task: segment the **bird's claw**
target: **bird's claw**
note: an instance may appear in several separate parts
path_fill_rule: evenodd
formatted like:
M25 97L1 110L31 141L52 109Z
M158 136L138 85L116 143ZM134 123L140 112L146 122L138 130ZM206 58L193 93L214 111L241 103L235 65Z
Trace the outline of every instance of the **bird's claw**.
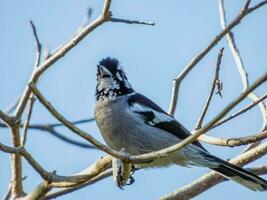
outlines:
M131 163L127 163L120 160L121 159L113 158L112 162L113 176L114 181L119 188L122 189L123 189L124 186L133 184L134 183L134 179L132 176L135 170L135 169Z

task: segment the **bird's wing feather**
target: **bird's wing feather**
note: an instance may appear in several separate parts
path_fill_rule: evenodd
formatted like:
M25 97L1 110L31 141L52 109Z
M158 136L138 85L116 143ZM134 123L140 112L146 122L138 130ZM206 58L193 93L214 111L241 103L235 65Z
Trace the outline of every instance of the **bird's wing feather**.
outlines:
M170 133L182 140L186 138L191 135L189 131L184 127L176 120L156 104L152 101L144 96L138 93L129 96L128 102L131 110L138 115L142 117L145 123L151 126L161 129ZM202 145L197 141L196 140L193 144L197 146L206 151Z

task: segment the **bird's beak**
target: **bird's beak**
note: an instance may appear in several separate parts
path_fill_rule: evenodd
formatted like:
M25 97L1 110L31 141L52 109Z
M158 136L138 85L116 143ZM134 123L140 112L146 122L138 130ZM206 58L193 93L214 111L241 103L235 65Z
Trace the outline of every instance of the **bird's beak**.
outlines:
M112 76L112 74L106 67L102 65L98 65L98 69L100 74L100 77L103 77L105 75Z

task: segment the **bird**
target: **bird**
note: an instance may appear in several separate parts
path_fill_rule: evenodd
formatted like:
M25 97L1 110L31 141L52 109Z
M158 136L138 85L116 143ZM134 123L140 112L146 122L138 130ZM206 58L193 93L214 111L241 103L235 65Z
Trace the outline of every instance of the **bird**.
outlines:
M96 102L94 114L97 125L104 140L109 147L120 152L123 148L129 155L139 155L163 149L178 143L191 135L190 131L188 130L172 116L165 112L161 107L145 96L135 91L129 81L123 67L118 59L111 57L106 57L97 64L97 70L96 74L97 80L95 96ZM206 167L217 172L226 178L234 181L253 191L267 191L267 181L251 172L236 165L232 164L217 157L207 151L199 141L194 142L177 151L171 153L166 156L147 163L142 163L135 166L143 168L166 167L173 164L184 166L195 166Z

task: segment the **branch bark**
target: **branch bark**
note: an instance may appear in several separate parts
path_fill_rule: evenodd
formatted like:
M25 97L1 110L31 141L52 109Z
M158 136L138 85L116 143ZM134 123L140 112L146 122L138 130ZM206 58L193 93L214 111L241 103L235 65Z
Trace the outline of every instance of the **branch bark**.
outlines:
M253 102L247 106L233 114L229 116L224 118L215 124L212 128L212 129L221 125L229 121L230 120L231 120L246 112L255 106L259 103L266 99L267 98L267 94L264 95L256 100L256 101Z
M203 142L214 145L230 147L240 146L243 145L251 144L252 143L261 141L267 138L267 130L266 130L259 133L248 136L236 138L219 138L213 137L206 135L201 135L199 139Z
M78 185L66 188L61 188L56 191L50 192L43 198L45 200L57 198L57 197L65 195L78 190L93 184L106 178L112 175L112 169L108 169L89 181Z
M12 119L6 114L2 111L0 109L0 118L2 121L8 125L12 125Z
M21 156L17 154L12 154L11 157L11 185L12 183L11 190L11 198L14 199L21 197L23 194L23 187L22 180L23 182L22 171L22 165ZM15 147L19 147L21 146L19 134L19 127L12 127L10 128L11 132L11 141L13 146Z

